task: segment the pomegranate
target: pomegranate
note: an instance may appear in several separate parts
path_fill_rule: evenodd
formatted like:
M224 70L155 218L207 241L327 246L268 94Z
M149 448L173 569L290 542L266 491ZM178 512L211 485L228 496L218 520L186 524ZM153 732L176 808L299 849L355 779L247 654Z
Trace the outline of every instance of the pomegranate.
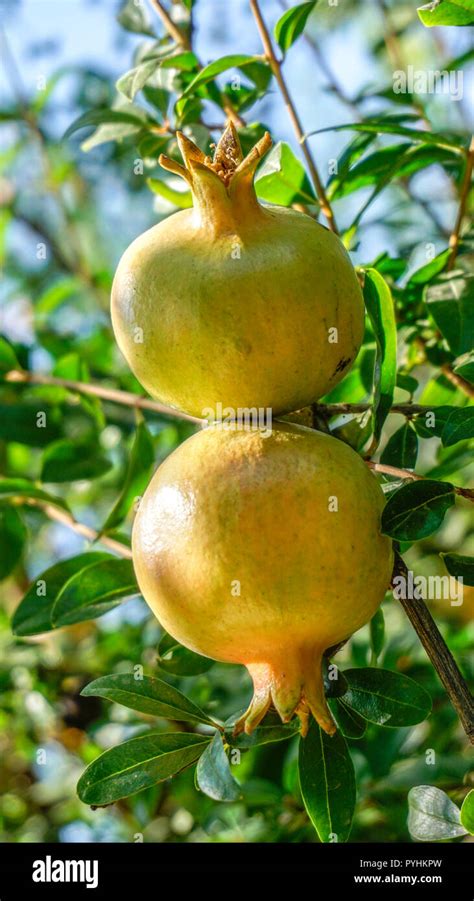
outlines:
M276 423L271 433L255 430L224 429L217 424L199 432L178 447L157 470L144 495L134 523L132 542L135 571L142 594L165 629L187 648L220 661L245 664L254 682L254 698L237 728L252 732L272 703L285 723L297 713L303 735L307 731L310 712L328 733L336 731L324 695L321 664L324 651L350 636L371 618L381 602L391 579L393 556L390 539L379 532L384 496L374 476L353 449L331 436L289 423Z
M210 418L209 409L270 408L276 414L297 410L325 394L345 375L361 344L364 325L364 307L358 280L346 250L336 236L305 213L277 206L261 206L256 197L253 178L257 165L272 143L267 132L244 160L234 125L228 124L211 160L180 132L177 136L185 167L161 155L161 166L183 177L191 189L194 207L175 213L137 238L123 255L116 272L112 292L112 320L117 342L137 378L151 395L166 404L201 418Z

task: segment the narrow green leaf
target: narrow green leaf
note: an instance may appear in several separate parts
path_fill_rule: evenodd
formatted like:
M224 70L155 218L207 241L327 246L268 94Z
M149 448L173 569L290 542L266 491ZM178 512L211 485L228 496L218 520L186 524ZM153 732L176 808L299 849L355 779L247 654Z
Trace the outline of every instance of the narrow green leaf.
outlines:
M427 438L437 437L441 438L446 424L452 413L456 412L459 408L448 405L434 406L432 410L428 410L424 413L416 417L413 422L416 430L420 437Z
M221 58L204 67L196 76L187 87L181 96L184 97L195 92L197 88L207 83L223 72L233 68L241 69L250 64L262 61L260 57L238 54L233 54Z
M34 500L40 500L68 511L67 503L62 499L38 488L31 482L26 479L18 478L13 479L0 479L0 500L12 498L30 498Z
M158 656L157 661L160 668L166 672L176 675L186 676L195 675L206 672L215 664L214 660L195 653L182 645L169 635L165 634L161 640L158 647Z
M199 759L196 772L197 786L207 795L215 800L230 802L238 800L243 796L240 786L231 774L229 761L225 751L221 735L217 731L211 742Z
M126 473L121 492L102 528L101 533L107 532L123 522L134 502L136 502L143 493L149 481L154 462L154 450L153 439L145 423L141 422L137 427Z
M460 814L460 819L461 823L470 835L474 835L474 789L471 789L465 798L462 804Z
M92 110L83 114L75 120L69 127L64 134L62 140L65 140L78 130L87 127L96 126L106 124L126 123L141 128L144 126L144 120L137 115L108 108Z
M67 625L99 617L115 607L124 600L140 593L135 578L132 561L127 559L118 559L108 554L109 559L96 562L72 576L60 591L54 603L51 616L54 627Z
M464 585L474 586L474 557L448 553L441 553L440 555L443 559L446 567L450 575L458 579L462 578Z
M442 431L441 438L443 446L449 447L462 440L469 439L474 437L474 407L467 407L454 410L450 415Z
M367 728L367 724L366 720L348 706L341 698L328 701L329 706L339 728L344 736L353 740L357 740L363 737Z
M71 577L93 563L101 560L108 559L112 556L103 552L86 552L60 562L49 568L35 578L16 610L12 622L12 629L14 634L21 637L39 634L54 629L51 617L52 608L59 593Z
M455 504L455 498L453 486L449 483L426 479L422 481L413 481L404 485L390 497L382 513L382 532L400 541L415 541L433 534L440 526L448 509Z
M306 738L300 740L299 753L299 778L305 808L317 832L321 842L345 842L349 836L355 806L356 792L354 769L346 742L340 731L330 737L313 720Z
M275 25L274 32L275 38L284 54L289 49L303 32L309 17L316 5L317 0L313 0L313 2L306 2L290 8L282 15Z
M451 351L457 356L472 350L472 337L474 333L474 276L468 274L457 268L455 271L442 274L425 288L424 299L430 313L439 329L448 343Z
M84 446L69 439L62 439L50 444L44 452L42 461L41 480L45 482L60 483L65 482L69 483L76 480L93 479L98 477L109 471L112 465L111 461L92 446Z
M387 670L369 667L345 670L344 674L349 684L349 689L343 698L343 702L369 721L382 726L396 727L411 726L424 720L431 711L431 699L427 692L418 683L406 676Z
M151 732L131 739L105 752L86 769L78 782L78 795L84 803L92 805L106 805L127 797L175 775L191 765L197 760L209 742L209 737L184 733L155 733Z
M0 581L8 577L16 567L21 557L27 534L26 528L18 511L13 507L9 505L0 505L0 546L1 550L0 559Z
M418 441L416 432L412 424L407 422L390 437L381 455L380 460L384 464L411 470L415 469L418 451Z
M181 209L191 208L193 204L192 194L191 191L181 191L171 188L167 182L161 179L153 178L146 178L146 184L152 191L177 207Z
M138 680L131 672L102 676L83 688L81 694L85 696L98 696L122 705L131 709L157 717L163 717L172 720L216 725L214 721L181 692L167 683L154 677L143 676Z
M374 387L373 416L374 436L371 452L375 450L380 439L383 424L392 406L397 370L397 339L394 306L389 286L381 275L373 268L365 269L364 290L364 297L365 303L375 336L377 347L374 369Z
M307 136L333 131L349 130L375 134L395 134L409 138L414 142L417 142L451 148L459 153L465 153L467 142L465 137L449 133L439 133L412 128L402 124L399 116L387 116L383 118L376 117L372 119L368 119L361 123L355 122L348 123L337 126L331 126L311 132ZM419 116L413 116L403 115L403 120L419 119Z
M289 206L293 203L298 202L313 204L317 202L314 193L303 166L286 142L278 142L266 157L255 178L255 186L257 195L260 199L269 203L274 203L284 206Z
M449 840L466 834L466 830L461 823L459 809L450 799L446 793L440 789L433 786L420 785L410 789L408 796L409 813L408 818L408 829L411 835L415 840L424 842Z

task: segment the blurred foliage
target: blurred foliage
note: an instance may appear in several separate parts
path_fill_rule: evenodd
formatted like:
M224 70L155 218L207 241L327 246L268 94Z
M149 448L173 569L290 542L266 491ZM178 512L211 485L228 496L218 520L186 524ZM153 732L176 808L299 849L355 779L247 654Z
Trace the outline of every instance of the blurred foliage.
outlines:
M109 28L128 31L134 59L115 87L109 64L62 66L35 90L25 87L9 43L4 51L9 87L1 118L7 138L1 152L2 246L5 250L0 351L0 465L2 473L0 515L2 606L0 621L0 841L205 841L310 842L318 840L303 802L312 758L300 761L302 790L298 778L298 737L268 716L256 739L234 741L228 769L226 750L217 733L201 758L196 779L191 769L96 811L76 796L77 780L100 753L135 737L173 732L184 745L193 733L211 736L211 727L147 713L82 691L94 678L143 670L181 691L210 718L222 723L247 705L251 683L243 668L210 663L180 647L161 630L136 592L126 559L121 569L110 565L111 544L100 558L82 534L67 527L65 516L128 548L134 504L155 466L195 429L192 424L83 390L80 385L142 394L113 342L108 311L109 292L117 257L135 234L190 201L156 163L160 152L177 157L175 130L180 127L207 153L228 114L236 118L245 152L263 132L262 101L274 87L269 66L257 55L220 56L216 46L211 65L203 66L191 48L197 2L172 3L184 39L179 47L163 30L152 8L127 0ZM472 507L449 486L467 487L472 473L472 238L463 229L453 269L448 243L463 190L466 214L471 203L466 177L469 141L465 105L440 94L395 93L391 73L408 65L458 73L473 61L468 49L453 59L443 30L425 31L411 2L379 4L377 17L364 34L367 70L385 74L352 97L326 56L324 47L335 29L343 33L362 5L354 2L328 8L310 3L281 20L276 32L280 49L290 56L305 42L331 93L348 111L341 125L346 141L326 182L347 247L356 252L365 230L384 229L390 236L390 250L362 262L368 270L365 290L368 318L364 343L354 368L325 400L329 403L366 403L371 412L330 416L330 431L362 452L370 449L383 464L417 470L429 483L405 483L391 475L380 476L389 498L387 521L415 575L469 575L473 550ZM444 837L463 836L471 813L457 814L473 780L466 737L440 683L400 605L389 595L380 614L336 655L341 671L376 667L409 677L431 696L433 709L408 725L383 728L334 695L330 704L347 741L359 791L351 837L352 841L408 841L408 793L428 784L440 795L410 794L427 819L438 803L455 825ZM255 182L260 199L318 211L318 201L296 148L281 141L261 167ZM462 606L432 598L429 607L465 675L472 676L474 589L465 586ZM437 410L435 429L420 412L405 419L389 412L392 405L412 402ZM32 609L32 592L43 571L67 559L48 580L55 593ZM306 802L311 818L320 822L316 796ZM57 119L69 126L68 139L59 141ZM425 513L413 515L422 492ZM83 565L92 566L87 594ZM256 46L249 13L249 46ZM441 212L436 200L442 194L448 199Z

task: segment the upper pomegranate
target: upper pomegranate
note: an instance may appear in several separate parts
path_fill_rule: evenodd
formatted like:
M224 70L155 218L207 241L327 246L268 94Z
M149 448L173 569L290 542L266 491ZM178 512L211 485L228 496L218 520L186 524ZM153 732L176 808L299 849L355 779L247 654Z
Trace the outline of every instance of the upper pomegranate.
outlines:
M166 404L207 419L222 405L226 416L237 415L239 408L270 408L275 415L296 410L324 396L347 372L361 344L364 325L364 310L361 289L348 255L339 238L306 214L279 206L260 205L252 182L257 165L272 143L267 132L244 159L235 128L229 124L217 145L212 159L181 133L176 134L185 166L161 155L160 165L187 180L193 195L193 208L177 212L136 239L125 252L117 269L112 290L112 320L117 342L135 375L151 395Z

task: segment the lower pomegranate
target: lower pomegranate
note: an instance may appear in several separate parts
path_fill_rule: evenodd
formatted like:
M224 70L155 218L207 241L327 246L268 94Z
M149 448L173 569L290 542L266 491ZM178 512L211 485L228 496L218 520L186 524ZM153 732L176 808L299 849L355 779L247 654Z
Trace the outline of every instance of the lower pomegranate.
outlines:
M273 703L284 722L298 714L305 735L311 713L328 734L336 730L325 699L322 675L322 657L325 650L347 638L373 616L383 598L392 574L393 554L390 539L380 533L380 519L385 498L375 478L355 452L341 441L302 426L275 423L271 435L257 430L224 430L218 426L207 428L187 440L158 468L141 502L133 530L133 557L138 582L144 597L164 628L186 647L219 661L245 664L254 682L254 698L236 728L251 733Z

